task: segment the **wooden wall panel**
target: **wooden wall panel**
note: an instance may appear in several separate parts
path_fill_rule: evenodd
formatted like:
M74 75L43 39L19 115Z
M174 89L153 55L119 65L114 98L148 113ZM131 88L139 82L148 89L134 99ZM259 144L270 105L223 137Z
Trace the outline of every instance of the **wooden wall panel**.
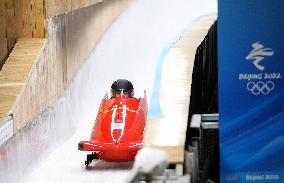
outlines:
M73 11L67 14L54 17L48 19L48 37L37 57L31 60L34 64L30 72L29 78L25 83L16 103L11 111L13 115L14 125L14 132L16 132L24 127L42 112L52 105L63 95L66 88L82 64L99 41L107 29L123 10L127 7L131 0L120 0L123 5L112 0L105 0L105 2L97 4ZM25 40L35 40L37 38L26 38ZM12 73L14 68L10 68ZM28 56L23 54L22 56Z
M44 5L43 0L1 0L0 3L0 63L0 68L4 63L9 54L12 50L15 44L17 39L22 37L29 38L44 38L46 35L46 21L44 18Z
M7 118L11 111L11 106L13 106L14 105L17 98L21 91L22 87L21 85L7 85L1 86L1 83L0 85L0 120L0 124L1 126L1 122L5 120Z
M16 42L16 28L15 11L15 2L12 0L5 0L6 2L6 12L7 18L6 16L7 24L7 33L6 31L7 40L8 52L10 53L12 50Z
M16 12L15 11L16 19L16 25L17 35L18 37L33 38L43 38L45 37L45 33L46 27L45 29L44 10L44 5L43 0L15 0L15 4Z
M117 14L123 6L124 0L115 1L91 0L1 0L0 3L0 68L1 68L16 42L17 38L43 38L47 37L47 18L60 15L65 14L84 7L91 6L100 2L104 2L104 19L101 24L104 30L107 28L108 24L111 20L113 15ZM101 8L96 8L100 10L101 12ZM108 11L115 11L112 13ZM110 3L110 6L106 5Z
M0 73L0 100L1 98L0 105L0 122L6 119L7 116L13 111L15 106L19 106L19 99L24 98L28 100L29 104L37 100L33 100L34 98L21 97L23 92L26 85L30 79L32 74L34 64L38 61L37 59L41 52L42 52L42 48L45 42L45 39L33 38L27 38L23 39L20 39L15 46L15 47L7 60ZM22 108L22 113L31 115L35 114L29 111L34 111L39 106L33 107L36 105L27 105ZM29 93L31 96L32 91L29 90L23 93ZM39 87L36 84L35 87ZM26 115L25 118L22 119L27 119Z
M16 31L15 26L15 14L14 1L12 0L1 0L0 3L0 70L1 68L12 49L15 44L16 40L16 36L15 31Z
M0 3L0 35L0 70L6 58L8 50L7 49L7 40L6 33L7 27L6 12L5 1L1 0Z
M1 25L0 23L1 27L0 32L0 37L6 37L6 29L7 25L6 14L6 10L5 1L1 0L0 3L0 21Z
M104 0L45 0L46 12L46 18L51 18L49 17L57 16L62 14L66 14L77 9L85 7L90 6L103 1Z
M1 37L0 40L0 71L5 62L8 54L7 38L3 37L5 38Z
M45 5L46 9L45 13L46 18L48 18L58 15L66 13L64 12L69 12L71 8L71 0L45 0Z
M37 58L31 74L26 84L23 89L23 91L16 104L13 110L14 132L16 132L24 127L36 117L40 114L55 102L61 95L64 91L64 82L62 77L61 77L64 72L62 69L60 64L58 64L56 59L52 59L49 51L50 47L48 40L44 44Z

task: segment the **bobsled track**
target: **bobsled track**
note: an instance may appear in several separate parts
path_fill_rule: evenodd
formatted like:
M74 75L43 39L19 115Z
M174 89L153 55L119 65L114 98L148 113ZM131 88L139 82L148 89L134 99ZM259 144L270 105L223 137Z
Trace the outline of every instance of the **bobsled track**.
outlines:
M150 105L153 87L157 80L156 75L159 65L159 59L164 48L195 20L202 16L217 12L217 2L213 0L136 0L131 3L127 10L125 10L111 26L104 35L96 47L89 56L67 88L63 97L34 121L30 127L24 129L9 141L1 155L0 163L0 183L21 182L25 183L54 182L63 183L96 182L100 183L107 182L125 182L131 174L133 162L114 163L98 161L94 167L86 170L84 164L86 153L77 150L77 143L82 140L88 140L99 105L105 93L109 91L112 82L119 78L127 78L133 83L135 91L135 97L143 97L143 90L147 91L148 101Z

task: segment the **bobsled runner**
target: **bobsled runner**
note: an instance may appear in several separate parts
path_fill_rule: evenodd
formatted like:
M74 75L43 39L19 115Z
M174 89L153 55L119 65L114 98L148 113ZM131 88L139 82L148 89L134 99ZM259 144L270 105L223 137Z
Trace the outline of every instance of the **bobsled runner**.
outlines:
M87 166L95 159L99 159L107 161L133 161L137 152L142 146L142 142L147 112L147 105L146 92L144 92L144 98L140 98L138 99L133 97L133 85L127 80L119 79L112 84L111 89L111 98L105 97L101 103L94 126L92 130L91 136L89 141L81 141L78 145L78 149L82 151L89 151L93 153L87 155L87 159L84 164Z

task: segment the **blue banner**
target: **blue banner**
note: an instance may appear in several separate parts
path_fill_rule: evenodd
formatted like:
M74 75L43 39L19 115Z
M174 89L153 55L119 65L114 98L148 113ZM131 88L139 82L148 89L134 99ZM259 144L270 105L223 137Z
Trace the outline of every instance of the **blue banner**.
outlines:
M220 132L221 182L265 182L284 183L284 1L276 0L219 0L218 21L218 40L219 94Z

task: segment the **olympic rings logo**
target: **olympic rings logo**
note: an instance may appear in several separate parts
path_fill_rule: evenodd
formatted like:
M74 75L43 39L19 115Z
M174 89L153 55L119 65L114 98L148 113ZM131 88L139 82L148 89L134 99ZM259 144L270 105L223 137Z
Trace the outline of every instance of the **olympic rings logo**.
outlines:
M247 85L247 89L252 92L253 95L257 95L261 94L266 95L270 93L274 88L274 83L271 81L264 82L260 81L258 82L248 82Z

